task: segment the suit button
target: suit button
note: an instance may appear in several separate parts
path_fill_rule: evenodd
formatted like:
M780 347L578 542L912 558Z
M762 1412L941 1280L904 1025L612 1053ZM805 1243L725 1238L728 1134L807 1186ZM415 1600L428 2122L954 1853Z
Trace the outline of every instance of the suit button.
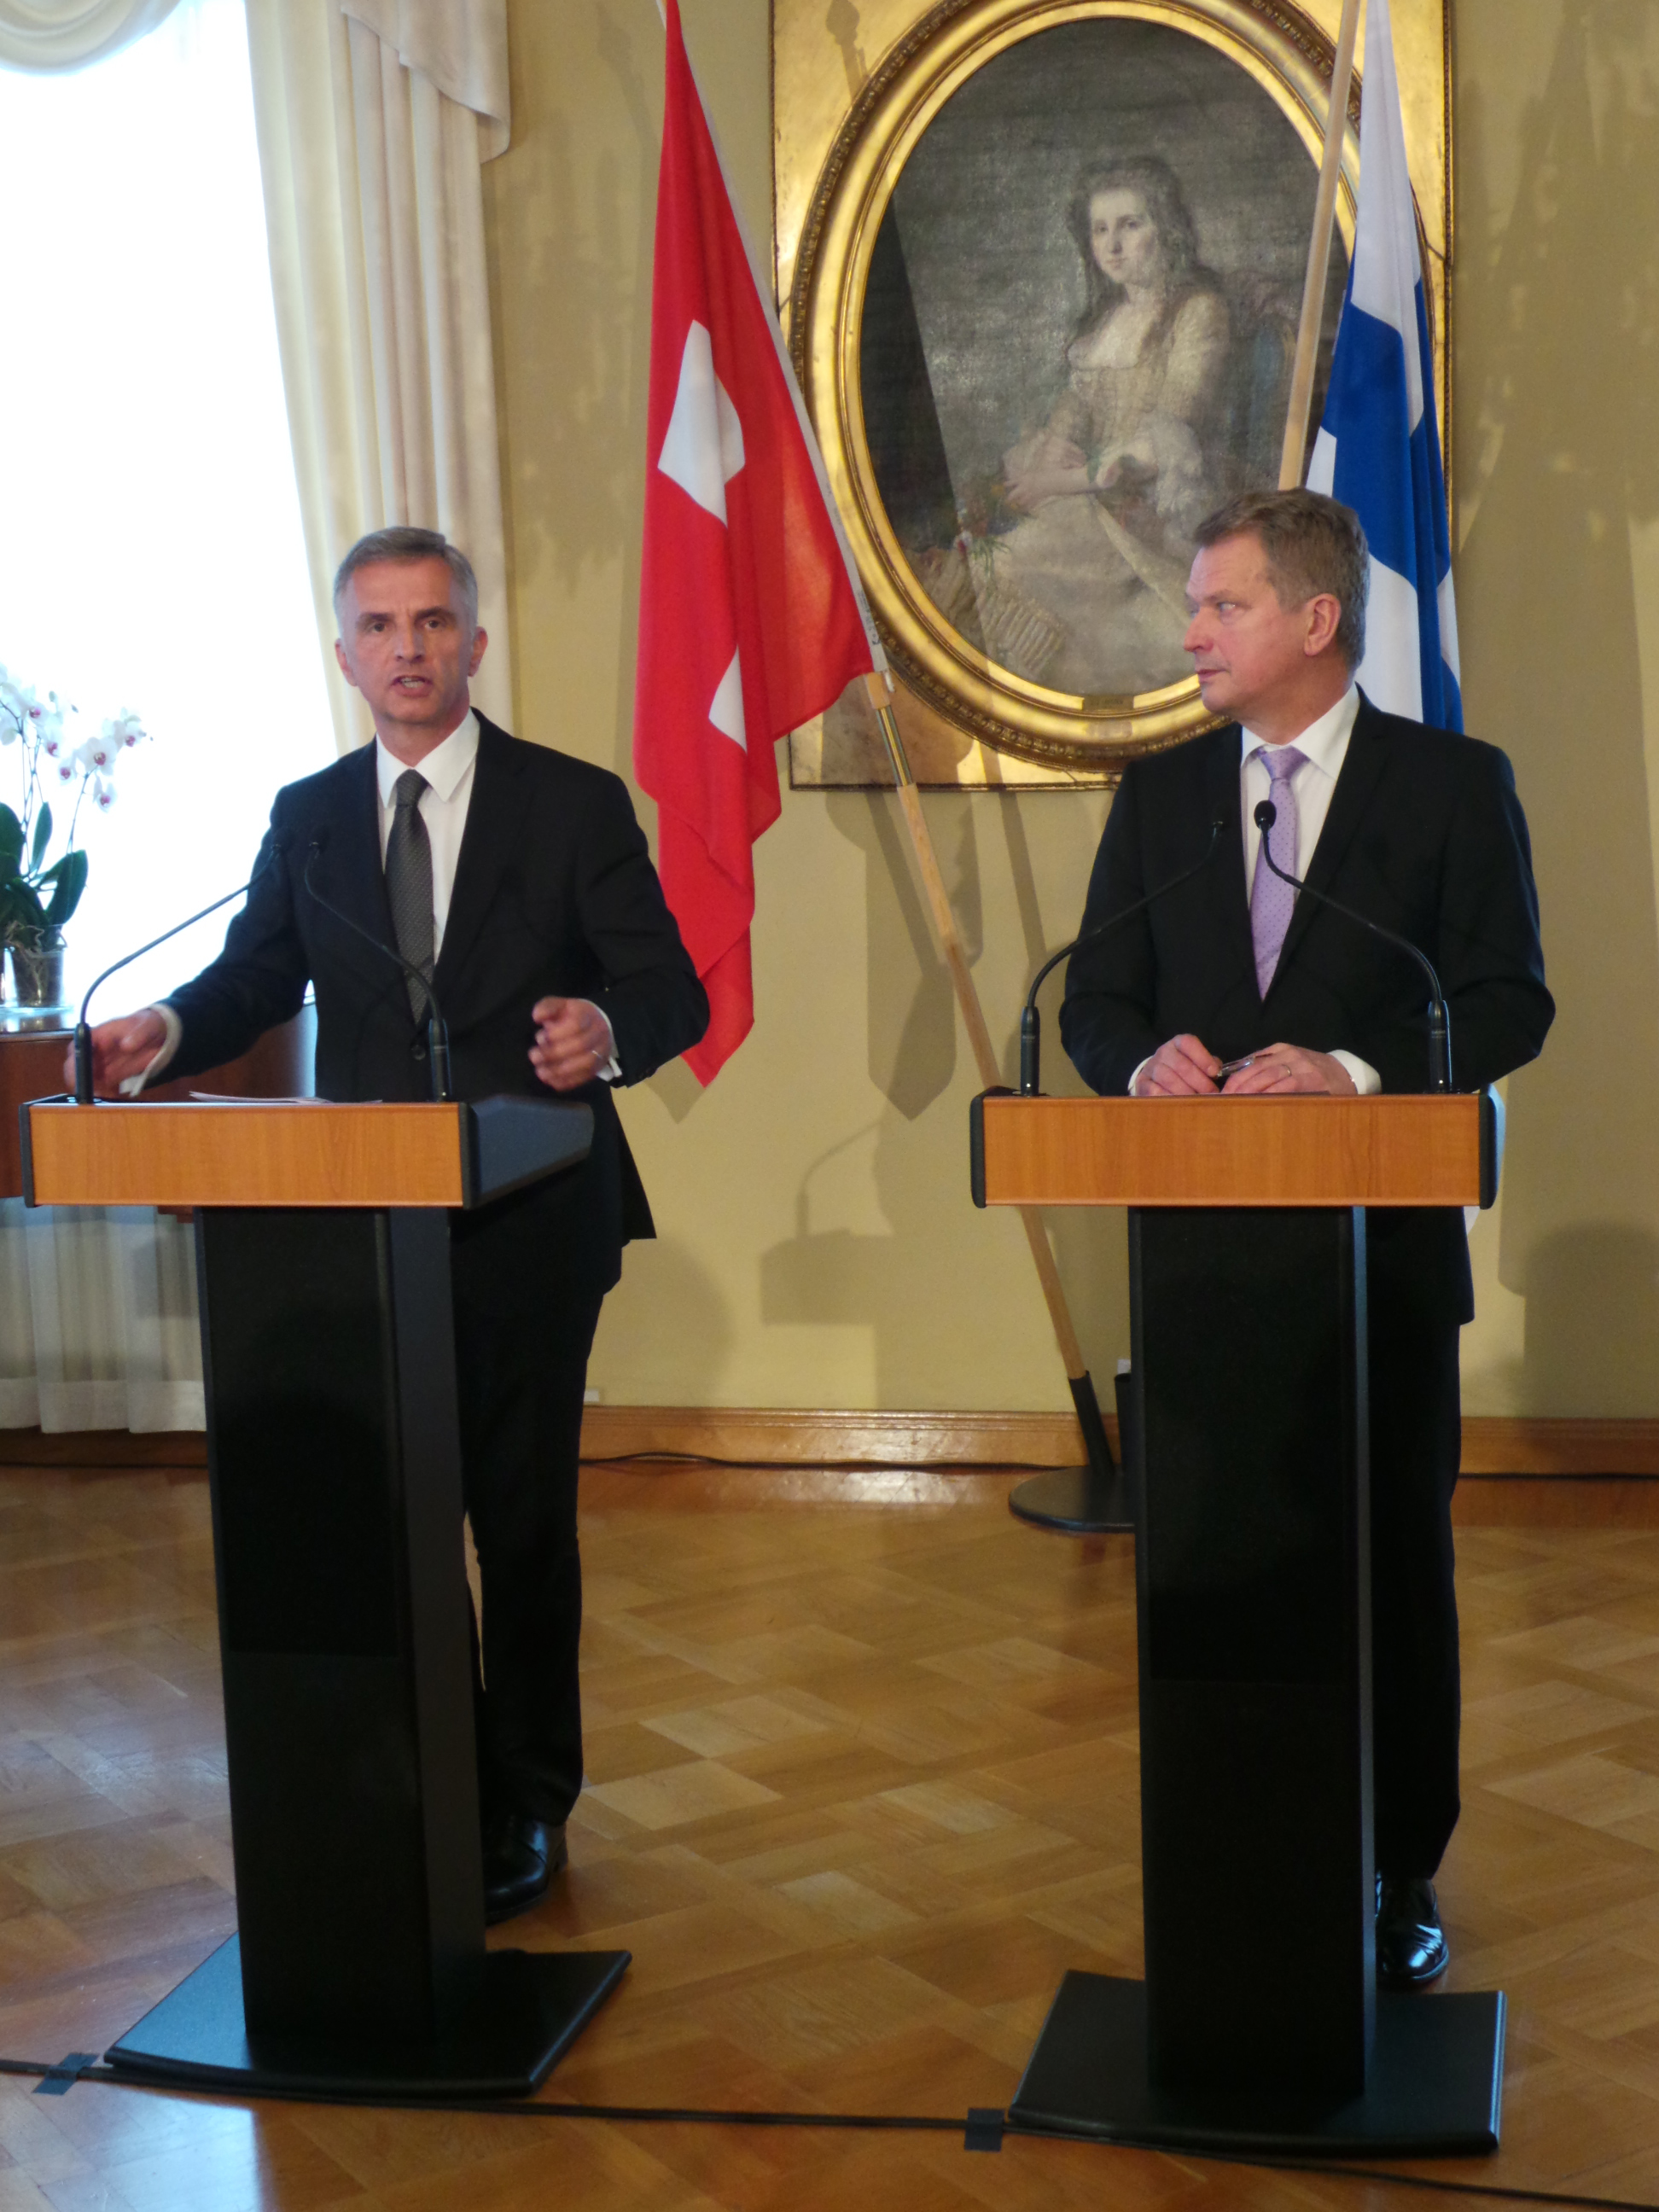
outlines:
M417 1038L412 1044L411 1048L412 1057L418 1061L423 1061L427 1056L427 1047L424 1041Z

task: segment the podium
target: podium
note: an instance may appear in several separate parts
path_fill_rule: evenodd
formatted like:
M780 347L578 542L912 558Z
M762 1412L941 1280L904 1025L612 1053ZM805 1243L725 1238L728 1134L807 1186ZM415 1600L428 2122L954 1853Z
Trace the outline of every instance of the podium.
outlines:
M990 1092L972 1107L972 1184L976 1204L1123 1206L1128 1209L1132 1348L1126 1463L1138 1502L1137 1573L1146 1981L1067 1972L1009 2112L1030 2129L1200 2150L1392 2156L1493 2149L1498 2141L1504 2011L1503 1995L1378 1992L1374 1965L1365 1224L1369 1207L1490 1205L1496 1191L1494 1108L1487 1096L1159 1100L1024 1097ZM1274 1929L1269 1973L1259 1953L1264 1927Z
M586 1157L592 1119L586 1106L507 1097L467 1104L249 1103L25 1105L20 1112L24 1193L30 1204L161 1205L194 1207L239 1932L107 2051L108 2063L136 2082L362 2098L524 2095L537 2086L622 1977L628 1953L486 1951L465 1567L447 1209L482 1206Z

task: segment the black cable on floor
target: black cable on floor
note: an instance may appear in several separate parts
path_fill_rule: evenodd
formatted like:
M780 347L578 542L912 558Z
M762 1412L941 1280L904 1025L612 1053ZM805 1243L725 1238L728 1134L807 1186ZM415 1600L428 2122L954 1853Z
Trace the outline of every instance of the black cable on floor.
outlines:
M179 2095L210 2095L317 2106L494 2116L529 2120L574 2119L630 2124L659 2124L963 2134L967 2149L999 2150L1006 2135L1024 2135L1034 2140L1083 2140L1055 2131L1024 2129L994 2108L973 2108L964 2116L830 2113L599 2105L561 2100L363 2097L262 2087L253 2094L224 2085L147 2082L103 2063L74 2065L74 2055L57 2063L0 2058L0 2075L33 2077L44 2083L63 2079ZM1258 2172L1315 2175L1498 2202L1572 2208L1572 2212L1659 2212L1655 2202L1455 2180L1340 2162L1249 2157L1207 2149L1179 2153L1196 2163L1221 2164ZM1167 2156L1177 2154L1170 2145L1102 2138L1101 2148L1131 2148Z

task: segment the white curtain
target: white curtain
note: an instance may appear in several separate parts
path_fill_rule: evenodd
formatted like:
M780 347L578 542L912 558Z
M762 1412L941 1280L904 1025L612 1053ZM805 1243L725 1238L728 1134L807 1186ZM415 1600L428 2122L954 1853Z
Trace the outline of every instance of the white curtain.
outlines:
M331 577L342 553L363 532L399 521L439 528L469 553L479 576L481 619L492 641L474 693L487 714L512 722L504 532L480 174L481 161L505 149L509 128L505 0L246 0L278 337L318 629L341 750L368 736L368 717L334 665Z
M0 351L0 397L11 529L0 535L0 656L21 675L80 703L90 728L125 703L141 708L155 740L125 763L115 811L79 826L92 860L89 890L70 932L71 981L80 986L139 939L228 890L252 858L275 786L325 765L336 747L321 680L268 277L243 0L182 0L152 33L83 70L0 72L9 296L28 301L27 329ZM199 1428L204 1411L190 1230L147 1212L26 1211L0 1203L0 1426ZM143 1002L210 958L222 936L222 914L116 980L102 1011ZM0 797L15 802L16 748L0 754ZM255 609L263 664L249 684L248 609ZM0 0L0 30L19 9Z
M171 13L178 0L0 0L0 66L40 72L76 70L107 57L152 29Z
M187 1224L144 1208L25 1208L21 1199L0 1201L0 1427L69 1431L116 1428L153 1432L205 1426L192 1232Z

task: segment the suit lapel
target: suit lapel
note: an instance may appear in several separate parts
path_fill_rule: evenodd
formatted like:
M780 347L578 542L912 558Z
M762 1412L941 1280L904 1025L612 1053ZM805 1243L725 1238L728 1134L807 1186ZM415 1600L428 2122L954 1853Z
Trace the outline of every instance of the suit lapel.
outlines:
M315 877L319 890L348 916L387 946L396 943L380 853L375 745L372 740L342 762L338 804L330 820L328 845Z
M1387 762L1387 752L1381 718L1362 694L1358 713L1324 822L1304 879L1313 890L1329 893L1342 860L1369 808ZM1319 902L1297 896L1274 976L1275 984L1311 925Z
M1207 746L1203 769L1206 823L1223 818L1219 845L1211 872L1209 895L1218 936L1229 967L1248 972L1254 985L1255 966L1239 814L1241 734L1237 724L1230 724L1201 741Z
M466 819L434 981L442 994L460 971L501 890L503 869L524 831L524 814L519 764L506 735L480 714L480 738Z

